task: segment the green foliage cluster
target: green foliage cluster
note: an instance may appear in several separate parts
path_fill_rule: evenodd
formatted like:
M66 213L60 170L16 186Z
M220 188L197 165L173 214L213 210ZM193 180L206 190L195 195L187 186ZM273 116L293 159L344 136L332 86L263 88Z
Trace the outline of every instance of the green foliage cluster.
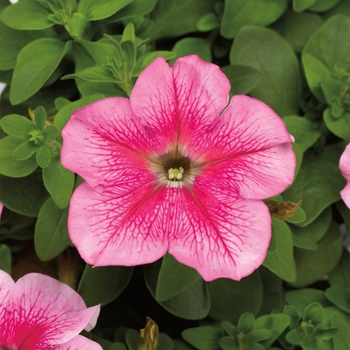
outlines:
M0 268L18 277L29 271L49 273L75 286L88 305L103 304L101 318L91 336L107 350L137 350L140 336L136 329L143 328L146 315L152 317L161 329L158 350L219 349L320 349L349 350L350 256L343 243L340 226L349 238L350 214L338 193L346 184L338 168L339 158L350 138L350 0L30 0L21 0L13 5L7 0L0 0L0 80L8 84L0 99L1 132L0 149L0 201L5 207L0 228ZM197 54L204 60L218 64L231 82L231 95L248 94L265 102L281 116L295 140L293 147L297 157L297 169L293 184L273 200L283 203L302 201L295 214L284 221L274 217L272 239L263 266L239 282L225 278L206 283L196 271L179 263L168 253L158 262L140 267L91 267L81 260L70 241L67 226L68 206L73 190L83 180L63 167L60 161L61 131L73 111L99 99L111 96L128 97L138 76L158 56L164 57L171 65L177 58L189 54ZM72 259L62 259L68 252L72 255Z

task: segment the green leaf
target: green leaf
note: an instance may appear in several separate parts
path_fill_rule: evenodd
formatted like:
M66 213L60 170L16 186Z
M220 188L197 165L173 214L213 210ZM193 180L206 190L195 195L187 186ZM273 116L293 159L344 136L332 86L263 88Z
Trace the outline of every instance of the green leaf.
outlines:
M321 16L307 12L300 13L296 13L292 11L292 9L288 8L281 18L275 23L271 27L280 33L296 52L300 53L303 49L310 36L323 24L323 20Z
M318 0L293 0L293 10L296 12L301 12L307 9L317 1Z
M294 230L290 230L292 231L293 241L293 245L296 247L309 250L313 250L314 251L318 249L317 243L302 233L304 231L297 228Z
M10 101L14 106L26 100L38 91L50 77L59 64L69 46L69 41L66 45L62 40L47 38L42 38L34 41L25 46L18 55L17 62L13 75L10 92Z
M37 168L37 164L34 156L33 156L26 160L22 161L15 161L12 157L13 150L22 144L24 140L20 138L13 136L8 136L0 140L0 174L16 178L22 177L26 176L30 174Z
M74 173L63 167L60 161L59 157L54 157L51 161L47 167L43 169L43 178L44 184L46 188L59 208L64 209L68 204L70 200L74 185L75 177Z
M82 13L76 12L77 13L73 13L72 17L68 20L66 25L65 26L66 29L69 34L74 38L82 38L84 34L84 32L88 24L88 20L87 19Z
M287 303L293 306L300 311L303 311L310 303L316 302L321 305L325 307L331 305L327 299L324 292L320 290L311 288L305 288L301 289L293 290L288 291L285 295L285 299Z
M234 324L238 322L240 316L245 312L250 312L254 315L256 315L262 305L263 295L263 286L259 271L258 270L249 276L244 278L240 281L236 281L229 279L218 279L208 283L209 293L211 301L211 307L209 315L216 320L223 321L228 321Z
M51 160L51 153L49 147L46 145L44 145L38 149L36 153L36 158L38 165L42 168L46 168L49 164Z
M287 116L282 119L286 125L288 132L295 138L295 142L299 144L302 148L303 152L304 152L313 145L314 145L321 135L321 132L316 129L316 128L310 120L306 118L297 116Z
M260 341L260 344L264 346L267 350L290 324L290 316L283 314L271 314L269 315L265 315L260 317L256 319L255 324L255 329L259 330L260 329L267 329L271 331L271 334L268 339Z
M283 13L287 7L287 0L237 0L233 1L227 0L225 2L225 8L222 19L221 26L221 34L226 38L230 39L236 36L240 28L246 25L255 25L266 26L276 21Z
M327 233L318 243L318 251L313 251L295 248L294 253L296 263L297 277L293 283L289 283L294 287L303 287L315 282L332 271L339 261L342 253L342 238L339 231L338 225L333 221Z
M345 85L343 82L337 79L332 78L328 77L324 77L321 82L321 86L325 96L326 102L330 105L332 105L338 98L341 94L343 89L343 85Z
M160 333L158 339L158 349L171 350L175 349L174 348L174 343L172 339L166 334L164 333Z
M317 12L325 12L329 10L338 4L341 0L316 0L316 1L309 9L309 10Z
M334 270L329 274L329 282L332 287L339 287L346 290L350 290L350 254L344 247L341 258L338 264Z
M222 332L221 327L217 326L203 326L201 327L191 328L184 330L181 334L184 339L193 346L198 349L205 350L211 350L220 349L218 345L219 343L219 339L223 336Z
M12 153L12 158L15 160L20 161L29 159L29 158L41 147L36 145L32 142L30 141L25 141L17 147L15 149Z
M296 202L302 199L302 206L307 218L300 226L306 226L314 220L328 206L340 199L340 190L344 187L345 182L340 173L338 165L340 155L338 151L330 147L325 147L324 152L319 155L310 150L304 154L304 160L300 170L294 182L283 194L283 198L288 201Z
M127 5L119 11L112 16L107 19L108 22L112 23L130 18L143 16L151 12L155 6L157 2L157 0L133 0L132 2Z
M16 30L9 27L0 22L0 49L1 53L0 58L0 70L6 70L13 69L16 64L17 57L22 48L32 41L39 38L48 37L55 37L56 33L51 28L44 30L36 31L32 31ZM4 78L4 72L2 72L2 81Z
M191 37L187 37L177 41L177 42L172 49L172 51L178 53L177 58L192 54L196 54L205 61L210 62L212 61L212 57L211 52L210 43L204 39ZM175 60L174 58L170 61L171 65Z
M4 117L0 120L0 125L3 130L8 134L12 136L15 136L20 138L27 139L29 138L29 132L36 129L36 128L32 122L28 119L22 116L16 114L12 114Z
M297 329L294 329L287 333L286 338L287 342L293 345L299 345L303 344L303 341L299 338Z
M243 94L247 94L252 90L261 82L263 75L257 69L250 67L242 65L226 65L228 66L221 67L221 69L230 81L231 87L231 95Z
M97 1L91 0L80 0L78 8L78 12L84 14L89 21L94 21L99 20L110 17L115 13L120 10L131 2L133 0L117 0L119 1L111 0L101 0Z
M231 323L227 321L223 321L221 324L224 329L227 333L228 335L233 337L236 336L237 330L236 326L235 326Z
M138 346L140 339L140 333L133 329L128 329L126 333L125 340L129 350L138 350Z
M304 68L307 81L310 89L320 102L326 102L324 94L322 90L321 83L323 78L332 76L336 66L343 69L348 72L350 71L350 64L348 59L350 48L350 41L348 39L350 35L350 21L346 17L338 15L331 18L320 27L309 39L302 53L302 61Z
M207 316L210 308L210 301L206 283L201 279L198 280L181 293L163 302L159 302L160 305L169 312L176 316L190 320L200 319ZM146 284L153 297L155 297L160 266L161 261L158 261L150 265L144 266L144 273Z
M54 258L67 248L70 243L67 226L68 209L60 209L50 197L40 209L37 222L36 221L34 240L36 255L43 261L47 261Z
M242 333L246 335L247 335L254 329L255 321L254 315L246 312L247 313L242 314L239 319L238 321L237 328L237 332L238 334Z
M99 304L105 305L111 302L119 296L128 284L132 275L133 267L116 266L100 267L92 268L91 264L86 266L78 287L78 293L81 295L88 306Z
M179 294L184 291L194 283L202 278L195 269L191 268L180 263L171 255L167 253L163 258L161 267L158 278L156 292L156 300L160 302L165 301Z
M292 234L287 224L279 219L272 218L272 234L275 241L276 248L272 252L269 247L269 249L263 265L276 274L281 278L289 282L295 281L296 276L296 272L295 263L293 256L293 245Z
M298 206L293 216L286 219L286 221L290 223L297 224L304 222L306 219L306 215L304 211L301 206Z
M10 248L6 245L4 244L0 244L0 270L2 270L8 273L9 274L11 273L12 265L12 256Z
M75 40L73 47L73 53L76 64L75 74L89 67L98 65L102 66L108 63L108 57L118 57L118 52L114 45L109 43L95 42L94 43L82 40ZM79 78L76 82L78 89L83 97L90 97L90 95L100 95L100 98L112 96L126 96L124 92L116 84L91 82L80 79Z
M208 13L199 19L197 23L197 29L200 31L210 31L212 30L220 27L220 23L216 14L214 13Z
M331 325L336 328L338 329L338 333L332 338L333 346L334 350L337 349L344 350L350 348L350 340L349 336L350 332L350 326L348 322L347 322L338 315L334 315L332 318Z
M45 145L49 145L51 142L55 140L59 133L57 129L54 125L47 125L44 130L45 142L44 140Z
M325 292L326 295L329 301L330 301L340 309L348 313L350 313L350 291L340 287L329 287Z
M247 337L246 340L247 343L254 346L254 344L268 339L272 336L272 331L268 329L261 329L257 330L255 329L250 332ZM258 345L262 346L261 344ZM262 348L265 349L265 347Z
M305 237L309 241L317 242L325 235L327 231L330 226L332 219L332 212L330 207L327 207L313 222L306 226L302 227L294 225L289 225L290 228L293 234L293 241L294 239L294 235ZM304 244L306 243L304 239ZM301 225L304 223L300 224ZM310 242L309 243L310 246Z
M89 67L76 73L72 74L65 75L62 79L63 80L73 78L78 78L93 82L112 83L116 84L117 80L114 76L113 76L111 72L107 67L101 66L92 66L94 67Z
M350 141L350 112L348 111L344 111L346 112L341 115L341 117L335 118L332 114L332 110L329 106L324 112L323 115L323 119L328 129L334 134L339 137L348 141Z
M316 325L321 323L323 319L323 309L321 305L319 303L315 302L306 307L303 312L303 317L302 315L303 320L308 322L311 321L313 325Z
M262 100L275 110L279 115L283 116L297 114L300 96L300 90L301 86L298 62L294 52L285 40L275 32L269 29L255 26L246 26L241 28L237 35L230 52L230 64L235 64L248 66L257 69L262 75L262 80L250 93L252 96Z
M51 13L37 1L31 0L23 0L7 7L2 13L1 18L2 22L9 27L19 30L37 30L44 29L50 27L55 24L47 18L47 15Z
M68 99L61 97L59 97L55 99L55 107L56 107L58 111L62 109L65 106L71 103L70 102Z
M150 38L151 40L155 40L162 38L176 37L188 33L196 31L196 24L200 18L204 15L213 11L214 7L214 0L209 0L205 1L199 0L186 1L170 0L158 0L156 5L150 16L151 23L147 29L139 35L142 38Z
M4 204L9 209L17 213L31 217L35 217L38 216L39 211L44 202L46 201L49 195L44 186L42 180L41 172L35 172L28 176L17 179L10 177L0 176L1 187L0 196L0 202Z
M234 350L238 349L237 345L237 341L235 338L227 336L223 337L219 340L220 349L227 350Z
M349 5L348 0L341 0L337 5L330 10L324 13L322 13L322 16L325 20L330 18L336 15L342 15L347 17L350 18L350 9Z
M275 274L268 269L263 266L259 268L259 269L263 284L263 300L262 305L259 311L258 315L270 314L273 309L282 310L284 303L285 303L282 296L282 280Z
M47 115L46 117L46 112L43 106L40 106L35 109L34 114L35 125L36 125L38 129L43 130L45 126Z
M134 45L135 41L135 30L134 26L131 21L124 29L122 36L122 38L121 42L127 41L131 41Z
M124 41L120 41L122 42L120 44L122 49L123 55L123 59L126 71L127 76L128 75L133 72L136 62L136 50L135 45L132 41L128 40Z

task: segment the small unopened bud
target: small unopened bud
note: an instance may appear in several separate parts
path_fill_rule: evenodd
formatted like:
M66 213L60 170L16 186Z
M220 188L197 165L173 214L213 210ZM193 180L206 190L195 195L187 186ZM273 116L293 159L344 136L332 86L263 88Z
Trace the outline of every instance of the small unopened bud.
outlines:
M146 323L145 328L140 330L141 339L138 348L138 350L157 350L159 331L158 326L150 317L146 317Z
M263 202L267 205L270 212L271 216L275 217L283 221L293 216L300 205L302 201L303 200L301 200L296 203L289 202L287 203L280 202L273 200L266 200Z

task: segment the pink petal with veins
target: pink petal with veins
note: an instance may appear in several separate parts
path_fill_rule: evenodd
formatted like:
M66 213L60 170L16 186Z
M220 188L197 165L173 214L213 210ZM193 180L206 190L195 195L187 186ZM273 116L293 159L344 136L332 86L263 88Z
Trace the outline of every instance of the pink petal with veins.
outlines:
M130 186L130 191L122 193L118 187L104 188L100 187L92 188L84 183L77 188L72 197L69 215L69 230L72 241L76 246L84 260L90 264L98 266L113 265L121 265L128 266L153 262L164 255L168 247L167 233L162 224L162 216L167 215L164 208L165 188L159 188L153 183L149 183L137 188ZM125 188L128 183L124 182Z
M350 207L350 142L345 149L341 157L340 158L339 167L343 176L345 179L347 183L343 190L340 193L343 200L349 209Z
M103 350L101 346L98 343L91 340L83 336L79 335L77 336L66 343L58 346L54 349L61 350Z
M230 89L230 84L227 78L218 66L202 61L196 54L177 59L171 69L162 57L158 58L142 72L133 89L130 99L132 110L140 118L140 122L152 131L152 133L158 134L170 145L177 141L180 144L188 144L192 138L200 138L204 131L208 129L228 103L228 96Z
M169 216L176 217L176 233L171 237L169 251L177 260L196 269L206 281L224 277L239 280L251 273L262 264L265 258L271 237L271 221L268 209L262 202L258 201L237 199L235 195L229 196L223 192L216 192L214 196L211 191L207 191L208 184L206 179L197 176L198 180L191 190L186 189L177 193L178 197L175 204L170 207Z
M85 328L90 329L96 324L96 315L99 311L99 306L87 308L81 296L68 286L48 276L36 273L30 273L21 278L13 285L9 294L7 308L0 340L0 346L7 347L14 346L28 350L35 349L45 349L50 345L55 345L64 343L70 340L79 334Z
M145 157L150 153L155 153L150 148L150 141L146 138L142 128L138 126L130 108L129 100L122 98L110 98L101 100L74 112L67 125L62 132L64 142L61 154L62 165L75 172L84 178L90 186L96 186L100 184L107 187L112 186L116 187L125 186L125 182L134 183L138 186L143 183L151 181L156 177L148 171L148 163Z

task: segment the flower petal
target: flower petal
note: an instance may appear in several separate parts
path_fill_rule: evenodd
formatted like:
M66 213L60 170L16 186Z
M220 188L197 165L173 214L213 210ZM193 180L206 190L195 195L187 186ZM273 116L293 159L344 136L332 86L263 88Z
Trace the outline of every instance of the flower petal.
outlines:
M225 277L238 280L250 274L261 265L265 258L271 237L271 219L267 207L260 201L237 199L234 193L232 197L224 192L217 193L215 197L196 183L191 189L184 189L178 192L179 197L173 206L169 217L175 217L178 228L177 232L170 240L169 252L180 262L196 269L206 281ZM207 186L211 186L210 182Z
M81 296L70 287L48 276L36 273L30 273L19 279L11 290L10 303L11 311L8 315L8 322L10 325L8 329L7 338L8 346L14 344L18 347L22 345L25 348L35 347L39 344L50 344L52 345L64 343L68 341L80 333L89 323L96 313L98 306L87 308Z
M293 181L295 158L291 145L285 143L271 148L235 157L222 161L208 165L202 169L201 176L206 177L208 182L212 182L214 178L221 179L221 185L228 189L233 186L236 187L241 197L248 199L262 199L274 196L282 192Z
M8 297L12 287L13 287L15 283L12 278L9 274L2 270L0 270L0 311L1 311L8 301Z
M64 141L61 156L63 166L83 177L90 186L102 185L107 186L120 186L125 180L139 183L141 179L148 181L155 178L148 170L149 164L147 157L150 153L154 154L154 144L151 144L145 132L141 130L133 116L128 99L122 98L107 98L94 103L74 112L62 132Z
M239 188L240 193L244 198L259 199L270 197L283 191L293 180L296 163L294 152L290 143L293 139L288 133L282 119L269 107L261 101L242 95L236 95L232 99L229 107L225 110L212 130L201 137L192 140L187 150L189 156L193 158L200 157L201 161L205 166L201 173L202 176L219 177L224 180L235 183Z
M222 72L218 66L204 61L195 55L178 58L171 69L163 58L158 58L141 73L133 89L130 99L133 112L139 117L141 122L151 130L165 139L168 145L172 146L177 142L181 145L185 145L194 137L201 137L204 131L208 129L228 103L230 84L227 78Z
M102 348L98 343L91 340L83 336L79 335L78 335L66 343L61 345L54 349L61 350L102 350Z
M5 341L8 334L7 328L8 324L9 310L9 297L12 289L15 283L9 274L4 271L0 270L0 349L6 345Z
M93 188L84 183L77 188L72 197L70 207L68 222L70 237L82 257L87 263L98 266L113 265L120 265L129 266L153 262L164 255L168 247L168 243L166 233L161 221L164 211L163 205L166 192L164 188L160 188L154 183L145 184L138 188L133 187L122 196L119 189L114 187L108 188L97 187ZM124 186L128 185L127 181Z
M350 142L345 149L341 157L340 158L339 167L343 176L345 179L347 183L343 190L340 193L343 200L346 205L350 208Z

